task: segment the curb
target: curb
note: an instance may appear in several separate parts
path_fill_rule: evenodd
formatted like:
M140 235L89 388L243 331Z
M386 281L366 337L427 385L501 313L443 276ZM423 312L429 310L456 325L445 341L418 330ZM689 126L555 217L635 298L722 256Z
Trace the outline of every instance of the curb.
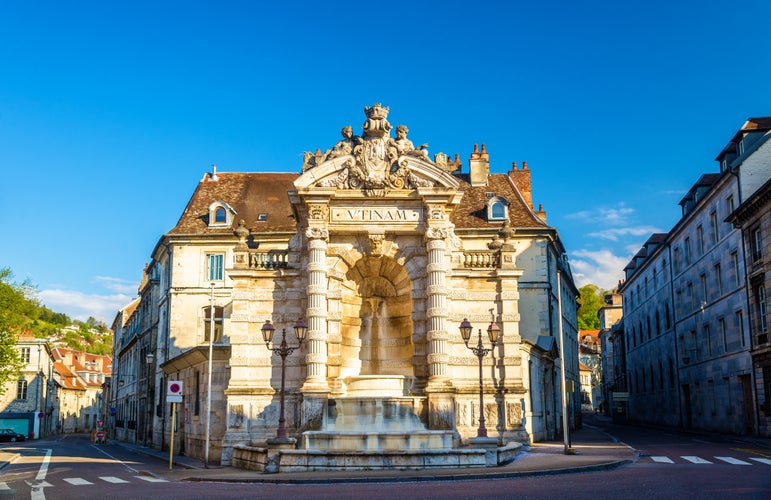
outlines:
M449 474L445 475L389 476L377 477L373 476L355 477L280 478L274 477L255 477L209 478L197 476L179 479L180 481L195 482L244 483L275 484L307 484L378 483L431 482L446 481L461 481L495 479L505 479L525 477L548 476L566 474L593 472L615 469L633 463L633 460L625 459L605 463L556 469L549 469L526 471L512 471L504 472Z

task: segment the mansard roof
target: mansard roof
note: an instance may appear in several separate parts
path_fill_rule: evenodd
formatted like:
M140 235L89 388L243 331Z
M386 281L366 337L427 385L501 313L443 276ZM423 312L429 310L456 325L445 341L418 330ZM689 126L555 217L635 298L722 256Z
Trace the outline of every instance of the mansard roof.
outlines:
M295 231L296 225L287 192L294 189L293 181L299 176L294 173L218 173L214 176L207 174L199 183L187 206L176 225L168 234L172 235L211 234L231 235L240 220L244 220L247 228L256 233ZM210 227L208 221L210 204L218 201L226 203L236 211L231 227Z
M213 235L217 234L231 235L240 220L244 220L247 226L253 233L294 232L297 226L287 192L295 189L294 182L300 175L293 173L217 173L213 180L209 173L201 180L177 224L168 235ZM451 220L458 229L473 229L496 228L500 226L500 221L488 221L486 217L486 204L490 193L506 199L509 204L509 217L513 228L544 228L549 227L529 206L508 175L504 174L489 174L486 186L471 186L468 181L468 174L454 174L459 183L458 189L463 192L463 197L451 216ZM231 206L237 212L230 227L210 227L208 223L210 205L218 200Z
M459 189L464 192L462 199L451 215L451 221L457 228L480 229L500 226L500 221L487 221L486 214L486 204L490 193L506 199L509 204L508 213L513 228L543 228L548 227L546 223L538 217L528 205L507 174L488 174L486 186L471 186L468 174L455 175L461 182Z

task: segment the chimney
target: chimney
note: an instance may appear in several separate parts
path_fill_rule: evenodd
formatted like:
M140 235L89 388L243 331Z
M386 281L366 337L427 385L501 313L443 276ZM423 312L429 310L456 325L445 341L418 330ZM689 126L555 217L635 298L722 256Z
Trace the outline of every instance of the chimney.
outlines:
M512 169L509 173L510 178L525 201L532 210L534 208L532 200L531 173L527 166L527 162L524 160L522 169L518 169L516 162L512 162Z
M489 156L483 143L482 148L480 152L477 143L475 145L469 161L470 169L470 182L472 186L486 186L490 169L489 166Z

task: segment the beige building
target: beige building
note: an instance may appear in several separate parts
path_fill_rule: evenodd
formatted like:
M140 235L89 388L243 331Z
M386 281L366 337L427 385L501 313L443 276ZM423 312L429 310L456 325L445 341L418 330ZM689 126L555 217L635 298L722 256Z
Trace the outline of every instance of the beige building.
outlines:
M182 381L183 402L176 406L175 450L205 458L208 435L210 460L230 464L235 446L264 442L275 435L280 413L281 359L267 348L260 331L268 320L276 328L274 348L285 333L288 345L297 346L293 326L301 318L308 324L307 340L286 358L285 407L287 435L298 440L297 447L312 446L313 433L341 427L346 403L358 397L395 400L420 429L449 432L458 446L477 435L481 412L485 417L487 434L501 443L553 438L562 430L561 361L575 391L567 396L571 419L579 413L576 307L577 292L557 230L546 223L546 213L532 202L531 173L526 164L505 174L492 174L487 150L475 146L464 174L460 160L440 153L430 159L424 147L414 147L402 125L392 138L387 106L368 106L361 138L345 126L342 140L326 152L306 153L301 173L207 173L200 182L178 222L156 245L150 266L157 270L157 330L155 388L152 442L156 448L169 446L172 407L165 399L168 382ZM482 359L484 408L480 407L479 358L465 345L458 327L466 317L475 331L468 346L476 346L479 333L488 349L487 328L494 322L501 330L500 342Z
M22 333L17 340L17 348L23 363L20 378L6 383L3 392L0 396L0 428L10 428L17 432L25 435L29 439L37 439L51 434L55 419L54 415L56 402L53 386L53 369L51 352L46 340L36 338L30 333Z

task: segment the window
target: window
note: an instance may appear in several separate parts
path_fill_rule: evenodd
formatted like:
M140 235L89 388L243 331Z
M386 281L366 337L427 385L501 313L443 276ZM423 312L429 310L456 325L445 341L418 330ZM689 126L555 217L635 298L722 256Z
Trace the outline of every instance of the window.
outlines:
M718 242L719 238L718 227L717 215L715 211L710 212L710 226L711 244L714 245Z
M214 214L214 222L217 224L225 224L227 220L226 216L226 212L225 208L220 206L215 209Z
M25 363L29 364L30 362L30 347L22 347L20 350L20 354L21 360Z
M670 308L668 303L666 303L665 306L665 326L668 330L671 326L671 321Z
M697 228L697 242L699 256L704 254L704 248L703 229L701 225L700 224Z
M746 344L744 332L743 313L741 310L735 312L736 329L739 333L741 342L741 346L744 347Z
M221 201L215 201L208 206L208 225L211 227L226 227L231 225L233 221L233 216L237 213L229 205Z
M707 347L707 351L708 355L712 356L711 334L711 332L709 324L704 324L703 327L704 336Z
M653 289L656 290L658 289L658 282L657 275L657 271L654 267L653 272Z
M693 287L692 283L688 283L687 286L687 292L688 298L690 301L690 309L693 310L696 308L695 303L695 299L693 291Z
M489 196L490 192L488 195L487 208L487 221L498 220L503 220L507 218L508 214L508 202L504 198L497 196Z
M760 260L762 256L762 239L761 228L757 227L751 231L751 247L753 262Z
M222 342L223 326L223 307L214 306L214 333L213 342L218 343ZM211 320L210 307L204 307L204 322L203 328L204 334L204 342L209 342L209 337L211 330L212 324Z
M681 261L680 255L680 251L679 247L674 249L674 254L673 258L674 262L674 270L676 273L680 271Z
M719 321L719 327L721 332L723 343L724 352L728 352L728 343L726 326L724 318L719 318L718 323Z
M200 412L200 373L197 369L195 372L195 388L194 411L194 416L199 416Z
M714 270L717 288L718 296L722 296L723 292L723 284L722 280L721 267L720 263L714 264Z
M729 195L726 200L727 213L730 214L734 212L735 207L733 195Z
M219 281L223 280L223 272L224 254L219 253L217 254L207 254L207 279L210 281Z
M756 319L758 328L757 331L759 334L763 334L767 333L768 329L766 314L766 295L764 283L758 283L755 287L754 293L755 297L757 318Z
M734 277L734 285L737 289L741 284L740 279L740 271L738 253L735 251L731 253L731 258Z
M19 379L17 383L17 390L16 399L25 400L27 399L28 387L28 382L24 379Z
M700 277L701 288L702 294L702 304L706 304L708 300L708 296L707 279L705 274L701 274Z
M691 251L690 238L686 237L684 242L685 262L686 266L691 264Z

